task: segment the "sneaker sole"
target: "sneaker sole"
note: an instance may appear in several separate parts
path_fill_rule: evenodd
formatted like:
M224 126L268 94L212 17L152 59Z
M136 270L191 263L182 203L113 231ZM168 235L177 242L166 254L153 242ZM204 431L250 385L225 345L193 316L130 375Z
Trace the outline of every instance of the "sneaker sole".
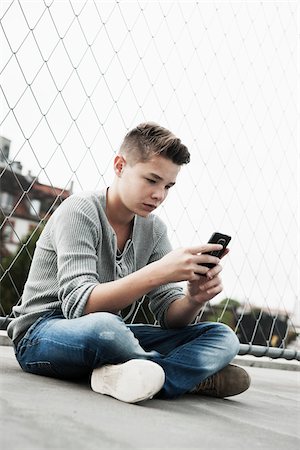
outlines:
M165 374L161 366L151 361L134 359L118 365L109 365L94 369L91 378L91 386L92 390L98 393L111 396L121 401L128 403L136 403L153 397L156 393L160 391L165 381Z

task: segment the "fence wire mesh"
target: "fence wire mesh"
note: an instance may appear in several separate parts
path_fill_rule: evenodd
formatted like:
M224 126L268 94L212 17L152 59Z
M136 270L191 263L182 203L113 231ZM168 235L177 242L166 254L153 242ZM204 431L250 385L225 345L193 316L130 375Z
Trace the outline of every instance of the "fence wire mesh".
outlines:
M157 213L165 220L174 247L206 242L213 231L224 231L232 236L231 252L224 262L224 291L202 311L197 320L214 320L226 322L235 330L242 344L241 353L298 358L297 341L300 319L298 302L299 190L297 175L297 26L297 2L257 1L210 2L74 1L43 0L37 1L2 1L0 5L1 141L0 165L1 181L1 313L4 317L20 299L36 241L44 223L57 206L72 192L105 188L112 179L112 159L126 131L144 120L153 120L173 130L191 150L191 163L181 171L179 181ZM146 298L123 313L127 321L152 321Z

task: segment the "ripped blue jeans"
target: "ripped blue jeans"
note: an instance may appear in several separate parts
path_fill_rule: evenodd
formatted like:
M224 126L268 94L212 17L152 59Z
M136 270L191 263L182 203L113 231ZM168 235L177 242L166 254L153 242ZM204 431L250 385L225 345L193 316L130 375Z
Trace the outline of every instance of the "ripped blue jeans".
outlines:
M125 324L121 317L110 313L100 312L91 314L74 319L65 319L60 311L54 311L36 320L15 348L16 357L23 370L31 373L65 379L72 379L89 376L94 368L109 364L117 364L132 359L147 359L156 362L164 369L166 377L164 386L157 396L161 398L175 398L189 391L199 383L228 365L239 351L239 342L234 332L224 324L205 322L187 326L179 329L163 329L159 326L139 324Z

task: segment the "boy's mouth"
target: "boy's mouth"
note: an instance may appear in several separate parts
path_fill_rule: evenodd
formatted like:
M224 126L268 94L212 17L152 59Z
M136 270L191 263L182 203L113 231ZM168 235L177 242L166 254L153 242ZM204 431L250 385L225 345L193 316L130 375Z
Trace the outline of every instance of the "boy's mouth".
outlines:
M156 205L143 203L143 206L147 211L151 211L157 208L157 207Z

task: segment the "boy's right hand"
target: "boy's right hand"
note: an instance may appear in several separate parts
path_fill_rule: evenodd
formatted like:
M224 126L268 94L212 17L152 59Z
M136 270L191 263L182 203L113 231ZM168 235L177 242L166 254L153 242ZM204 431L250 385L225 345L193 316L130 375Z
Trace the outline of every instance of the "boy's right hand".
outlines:
M220 259L206 253L223 249L221 244L204 244L199 246L184 248L180 248L172 251L156 262L160 272L160 278L164 278L162 284L165 284L171 282L192 281L199 280L201 276L205 276L209 269L201 264L208 263L219 264Z

